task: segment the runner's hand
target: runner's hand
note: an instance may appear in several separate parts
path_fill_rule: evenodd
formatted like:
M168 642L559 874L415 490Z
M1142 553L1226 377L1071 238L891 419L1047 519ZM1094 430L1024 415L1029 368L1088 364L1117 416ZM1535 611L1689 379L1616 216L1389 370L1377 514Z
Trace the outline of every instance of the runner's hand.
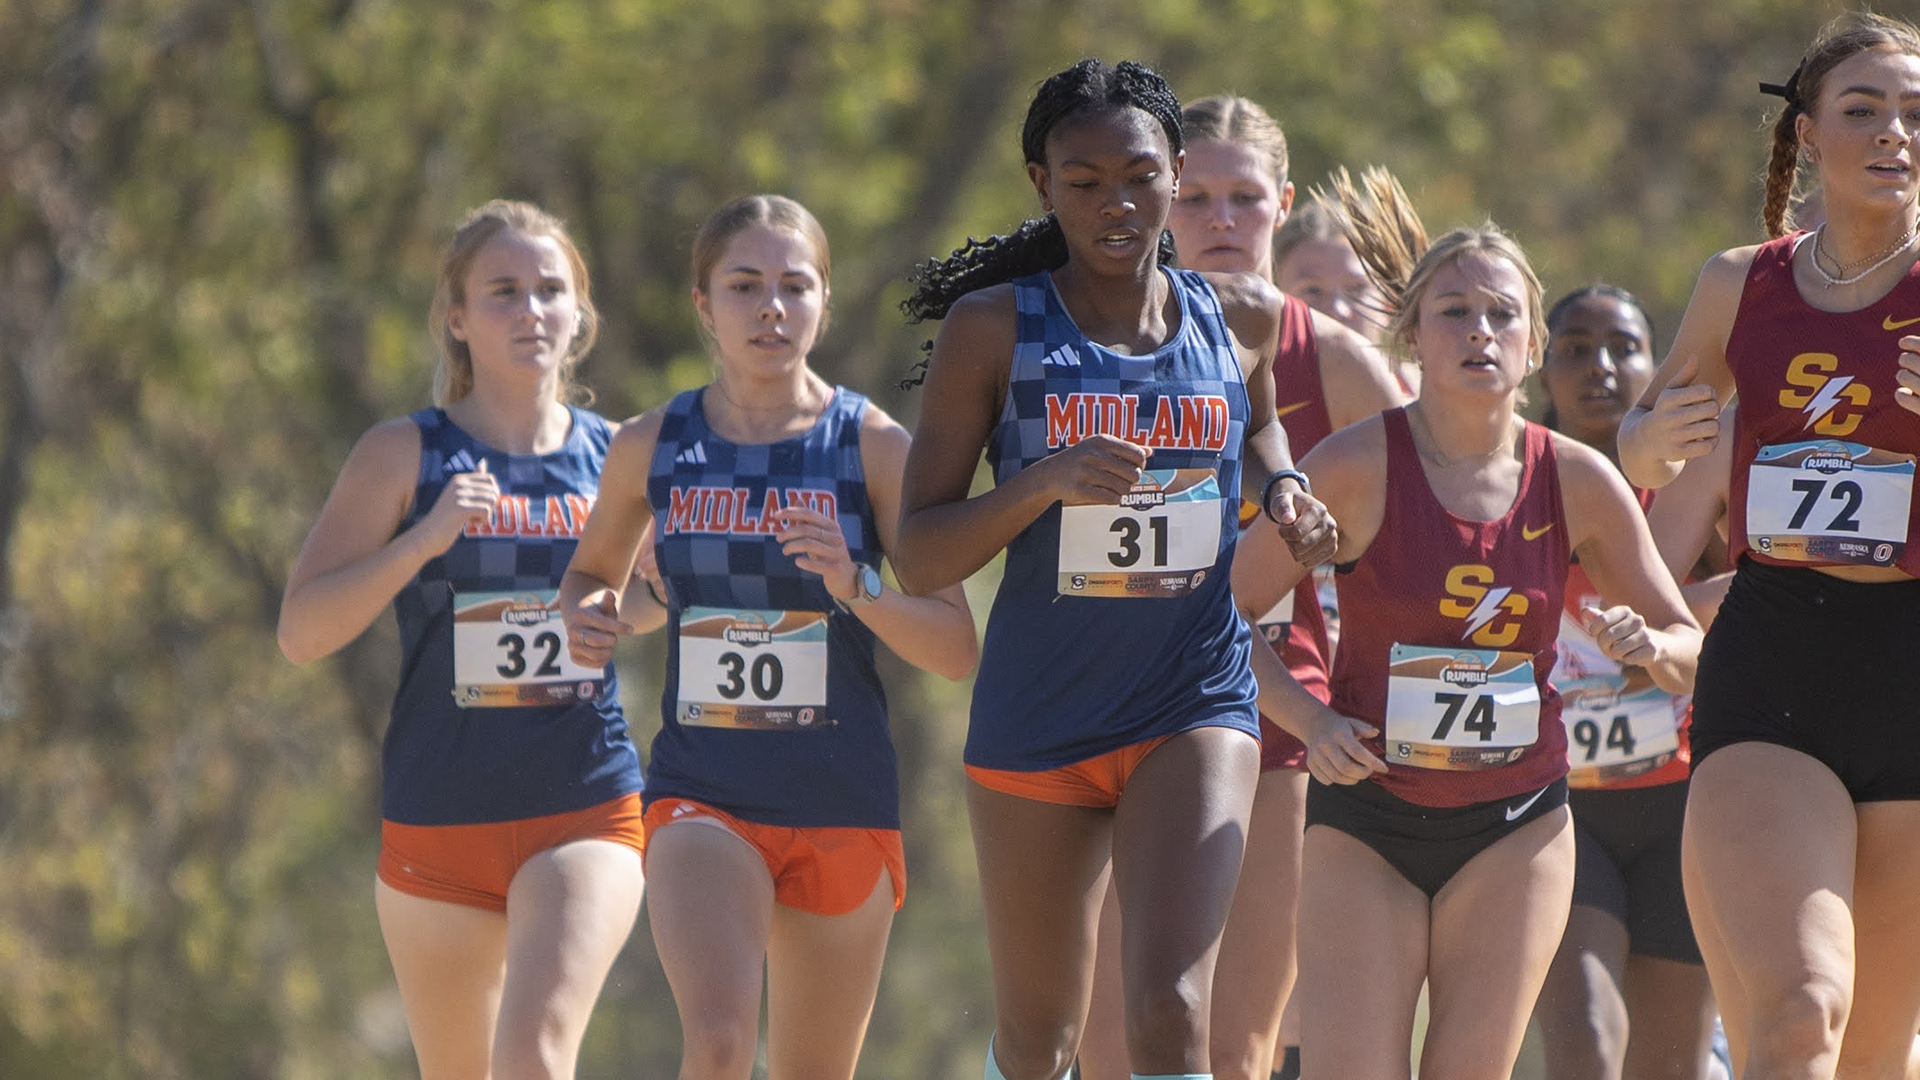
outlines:
M1300 490L1292 478L1280 482L1271 498L1270 513L1293 558L1302 568L1309 569L1332 558L1338 543L1338 526L1325 506L1310 494Z
M1711 386L1694 384L1699 365L1697 358L1690 358L1671 383L1661 391L1652 407L1640 422L1641 436L1652 453L1664 460L1678 462L1704 456L1712 451L1717 444L1720 433L1719 415L1721 407Z
M451 547L469 525L486 523L491 517L500 494L497 479L488 470L487 462L482 458L476 471L454 475L449 480L422 521L429 535L441 540L439 551Z
M1920 414L1920 335L1909 335L1900 339L1901 352L1898 361L1899 369L1896 373L1897 386L1894 396L1897 403L1911 412Z
M577 606L561 613L567 632L569 654L574 663L582 667L603 668L611 661L618 635L633 633L635 628L619 619L617 599L612 589L602 587L583 596Z
M802 570L818 574L822 577L830 594L844 602L855 594L855 569L845 538L838 521L810 508L790 506L775 515L781 527L774 537L781 543L783 553L794 558L796 565Z
M1659 660L1658 649L1642 616L1626 605L1618 605L1603 610L1590 605L1581 607L1582 628L1597 643L1608 658L1620 664L1645 667Z
M1108 434L1098 434L1086 438L1038 463L1035 468L1044 469L1048 487L1065 505L1115 505L1139 482L1149 457L1148 448Z
M1364 745L1363 739L1376 737L1379 733L1377 729L1359 720L1344 716L1328 708L1317 711L1310 723L1307 763L1311 775L1322 783L1350 785L1363 781L1375 774L1387 772L1387 765Z

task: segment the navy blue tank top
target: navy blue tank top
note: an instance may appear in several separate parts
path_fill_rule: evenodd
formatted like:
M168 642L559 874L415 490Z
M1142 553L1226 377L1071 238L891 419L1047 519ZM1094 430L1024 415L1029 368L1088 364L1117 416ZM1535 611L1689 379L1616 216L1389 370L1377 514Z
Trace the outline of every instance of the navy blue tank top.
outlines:
M1009 544L1002 581L987 624L965 755L968 765L1030 771L1064 766L1155 737L1201 726L1228 726L1257 735L1249 631L1233 606L1229 584L1249 405L1239 360L1214 289L1196 272L1166 269L1181 309L1178 329L1151 355L1123 355L1091 342L1077 329L1046 272L1015 280L1017 336L1004 407L986 450L998 482L1092 434L1110 433L1151 447L1146 476L1119 506L1049 508Z
M444 553L428 561L396 597L394 604L403 648L401 677L385 742L383 817L404 825L445 825L519 820L582 809L640 790L641 771L619 703L614 670L580 669L570 662L554 597L595 500L612 429L604 417L573 408L571 429L562 448L546 455L512 455L483 445L452 422L444 411L433 407L412 414L423 445L412 506L397 533L414 525L430 511L451 476L477 470L482 460L496 477L502 495L488 523L472 525Z
M669 598L668 665L662 703L663 725L651 748L647 798L681 797L711 804L745 820L786 827L899 828L897 774L870 628L836 606L820 575L801 570L774 537L777 510L799 504L838 520L853 560L878 567L882 550L867 492L859 438L868 399L838 386L820 417L806 434L771 444L745 445L729 442L712 430L703 411L703 390L683 392L667 405L648 478L648 497L654 511L657 559Z

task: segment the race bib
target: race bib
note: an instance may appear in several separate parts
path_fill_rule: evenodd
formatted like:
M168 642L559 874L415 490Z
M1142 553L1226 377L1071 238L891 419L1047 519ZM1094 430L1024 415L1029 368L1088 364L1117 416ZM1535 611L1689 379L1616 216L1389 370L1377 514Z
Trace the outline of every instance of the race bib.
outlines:
M1568 735L1569 785L1576 788L1596 788L1654 771L1672 761L1679 751L1679 733L1687 699L1670 695L1652 683L1642 669L1628 674L1592 677L1555 684L1562 697L1563 719Z
M597 698L601 692L605 671L573 664L566 647L566 631L559 612L553 605L556 592L517 592L455 593L453 602L454 700L463 709L545 705Z
M828 616L825 612L736 609L690 606L682 613L679 629L678 720L682 725L767 730L799 730L826 727L828 644Z
M1221 530L1221 498L1215 472L1210 469L1147 470L1118 506L1064 506L1061 514L1057 593L1066 596L1132 597L1182 597L1200 586L1218 559Z
M1268 643L1277 649L1285 643L1294 614L1295 602L1295 590L1289 589L1283 595L1279 601L1256 622L1256 628Z
M1538 738L1540 699L1530 653L1485 650L1437 648L1394 644L1390 654L1385 732L1388 763L1454 771L1496 768L1516 761Z
M1748 547L1773 558L1788 561L1890 566L1902 558L1908 533L1915 468L1914 457L1838 440L1823 440L1762 447L1749 470L1746 506Z

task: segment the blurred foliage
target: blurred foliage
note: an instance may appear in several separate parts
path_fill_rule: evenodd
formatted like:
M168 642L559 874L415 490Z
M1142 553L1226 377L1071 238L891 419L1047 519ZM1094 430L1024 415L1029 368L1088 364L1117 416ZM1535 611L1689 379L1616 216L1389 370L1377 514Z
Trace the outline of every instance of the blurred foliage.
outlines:
M1706 255L1755 236L1766 108L1754 81L1782 79L1833 0L1724 0L1704 7L1651 0L1393 0L818 0L489 0L461 5L370 0L5 0L0 9L0 1077L398 1078L414 1071L369 900L377 829L378 744L397 655L387 621L333 659L296 671L279 657L271 633L286 568L349 445L372 422L425 400L430 349L422 329L439 248L462 209L496 195L534 198L569 219L586 249L607 326L583 374L615 417L705 380L707 366L687 308L686 245L703 214L735 194L783 190L814 208L835 242L834 327L815 362L913 421L916 400L893 386L927 334L894 314L910 264L1031 212L1016 136L1030 88L1080 55L1139 58L1161 68L1185 97L1234 90L1266 103L1287 127L1302 188L1338 163L1391 165L1438 228L1490 214L1517 234L1554 292L1602 277L1639 291L1669 333ZM958 777L965 694L892 668L913 887L896 929L862 1075L960 1077L977 1074L991 1007ZM671 1003L643 928L616 968L586 1046L582 1077L670 1074L678 1052ZM661 655L648 643L628 656L631 715L650 732Z

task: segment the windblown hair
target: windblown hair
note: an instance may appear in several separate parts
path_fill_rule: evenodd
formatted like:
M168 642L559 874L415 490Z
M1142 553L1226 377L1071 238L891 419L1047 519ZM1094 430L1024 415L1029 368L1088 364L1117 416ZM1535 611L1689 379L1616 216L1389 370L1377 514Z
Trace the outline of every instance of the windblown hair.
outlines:
M1358 186L1344 167L1337 169L1331 179L1331 195L1345 213L1347 238L1382 296L1389 320L1382 335L1405 355L1416 357L1413 346L1420 302L1436 271L1468 252L1479 251L1506 260L1516 268L1525 283L1532 336L1529 347L1529 370L1536 370L1542 361L1547 323L1543 309L1543 288L1523 251L1512 238L1490 221L1476 227L1457 227L1432 242L1402 185L1386 169L1376 166L1363 171Z
M1190 102L1180 116L1185 138L1191 141L1214 140L1245 147L1265 157L1277 188L1285 188L1289 174L1289 159L1287 143L1281 126L1258 104L1244 97L1225 95L1215 95Z
M1180 104L1165 80L1150 68L1127 60L1112 66L1091 57L1044 80L1032 100L1022 131L1022 149L1027 163L1046 165L1046 138L1062 121L1080 114L1136 107L1155 119L1165 131L1171 153L1178 155L1183 145ZM911 322L944 318L953 303L966 293L1035 273L1059 268L1066 263L1069 251L1057 220L1050 214L1026 221L1009 234L969 240L945 259L930 260L915 268L908 279L913 292L900 306ZM1171 235L1163 231L1159 241L1159 256L1164 262L1172 259Z
M473 358L466 342L454 338L448 319L451 310L466 304L465 277L476 255L491 239L509 229L554 239L569 262L579 313L579 327L569 345L560 373L559 400L589 405L592 392L574 381L573 373L579 359L591 349L598 336L599 318L591 296L590 274L584 260L561 219L530 203L495 199L468 212L445 250L427 325L438 351L433 377L433 401L442 407L465 398L473 389Z
M1801 149L1795 122L1801 114L1811 114L1820 99L1827 75L1839 64L1857 54L1881 47L1920 57L1920 30L1908 21L1867 12L1853 12L1838 17L1826 24L1816 35L1787 85L1787 100L1773 126L1770 158L1766 173L1762 222L1771 237L1785 236L1795 228L1792 209Z

